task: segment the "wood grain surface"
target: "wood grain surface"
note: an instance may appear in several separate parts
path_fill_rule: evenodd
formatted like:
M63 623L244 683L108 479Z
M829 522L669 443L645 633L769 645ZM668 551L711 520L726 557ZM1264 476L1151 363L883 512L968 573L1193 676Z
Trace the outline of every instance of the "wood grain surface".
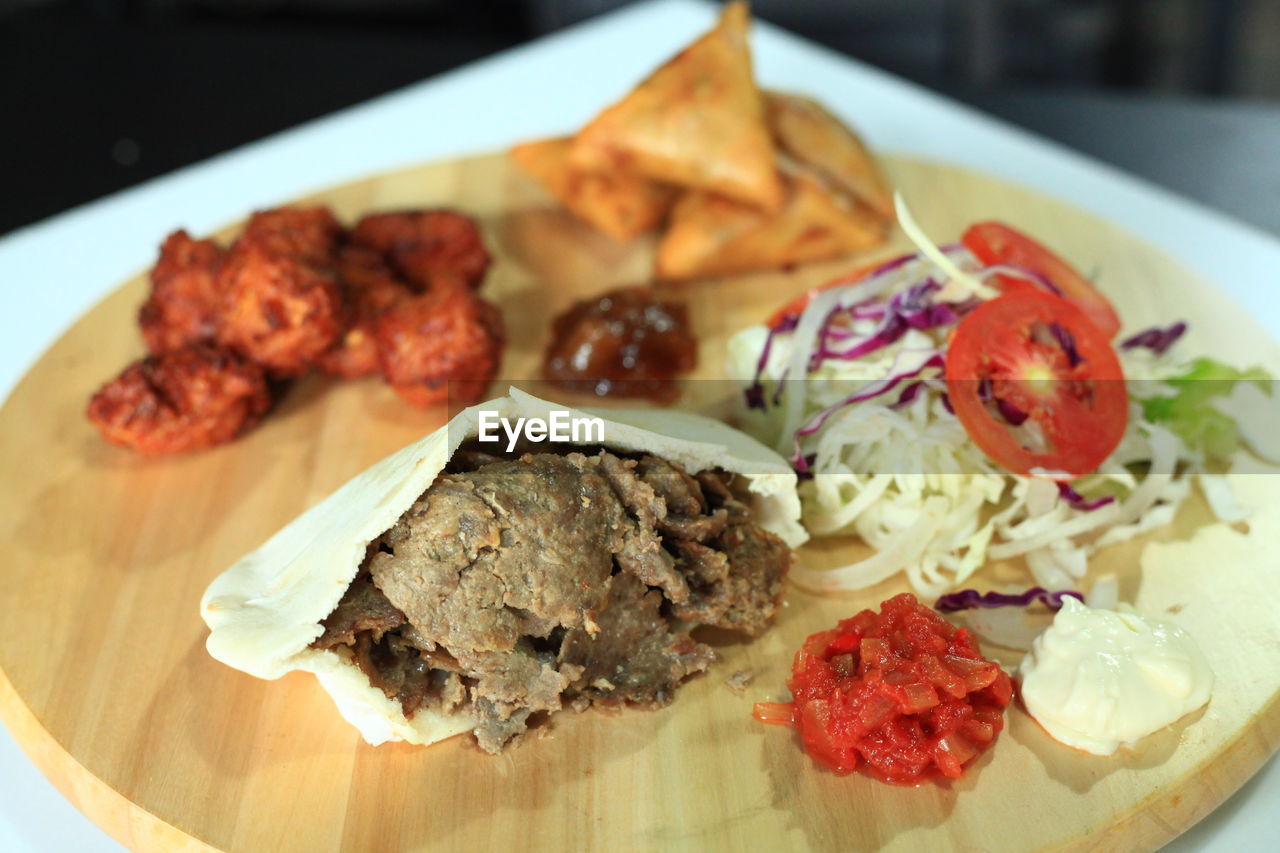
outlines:
M492 758L459 737L431 748L363 744L310 675L263 682L218 664L206 654L197 601L212 577L361 469L442 423L446 413L408 409L378 380L336 383L315 376L297 382L263 426L236 444L186 456L146 459L104 444L82 416L88 394L142 351L133 320L146 288L139 276L94 307L41 358L0 411L0 528L7 547L0 568L0 716L38 765L76 805L123 843L137 849L321 850L456 849L1156 849L1216 806L1262 764L1280 741L1277 518L1260 519L1249 535L1208 524L1204 507L1192 502L1141 566L1142 541L1114 547L1096 559L1096 569L1116 570L1145 612L1171 613L1198 638L1219 679L1209 707L1112 759L1085 756L1052 742L1016 705L995 748L955 784L906 789L821 771L801 752L791 732L751 722L751 703L780 696L793 651L806 635L906 587L897 578L858 595L818 598L792 589L775 629L751 644L715 639L722 661L681 689L672 707L655 712L560 714L542 736ZM503 307L511 335L504 376L532 377L553 315L579 296L646 278L653 244L619 247L549 207L541 193L494 155L419 167L318 193L343 218L401 206L450 205L481 219L497 261L485 292ZM927 231L946 241L977 218L1002 217L1043 238L1098 278L1132 328L1184 317L1193 322L1187 346L1231 361L1280 367L1280 353L1270 338L1187 270L1113 226L1028 191L949 167L896 159L888 167ZM727 335L850 264L846 261L688 285L685 290L702 344L699 377L718 377ZM830 540L802 549L801 559L813 565L850 561L860 549L846 541ZM1280 508L1275 476L1252 479L1248 498ZM724 680L744 667L755 674L745 692L734 692ZM1178 549L1191 536L1209 561Z

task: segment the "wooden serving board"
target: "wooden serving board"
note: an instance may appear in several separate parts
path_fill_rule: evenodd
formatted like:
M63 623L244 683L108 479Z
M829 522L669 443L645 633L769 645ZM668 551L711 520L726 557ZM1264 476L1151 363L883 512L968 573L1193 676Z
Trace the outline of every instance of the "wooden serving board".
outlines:
M186 456L146 459L104 444L82 416L89 393L142 351L133 320L146 288L140 275L97 305L43 356L0 410L0 529L7 548L0 566L0 715L38 765L76 805L124 844L139 849L207 846L238 850L592 848L647 849L1155 849L1224 800L1271 754L1280 740L1279 509L1275 477L1248 478L1244 498L1260 505L1248 536L1215 524L1193 502L1139 567L1142 541L1112 548L1095 562L1124 576L1123 588L1150 614L1172 613L1202 644L1218 674L1209 707L1113 759L1088 757L1051 742L1016 705L995 748L956 784L906 788L824 772L803 755L792 733L752 722L751 703L781 694L793 651L806 635L906 587L897 578L859 595L820 598L792 590L775 628L751 644L716 641L723 660L681 689L672 707L656 712L560 714L543 737L491 758L460 737L431 748L364 744L309 675L259 682L208 657L197 602L211 578L358 471L444 422L444 412L411 411L377 380L338 384L314 376L297 384L260 429L232 445ZM646 278L652 244L618 247L551 208L542 194L493 155L420 167L316 194L343 218L400 206L451 205L480 218L498 260L485 293L503 307L511 336L504 376L532 377L553 315L576 297ZM1041 236L1098 277L1132 327L1184 318L1193 322L1189 345L1229 361L1280 366L1280 352L1268 336L1175 262L1109 224L1022 189L945 166L893 159L888 166L926 230L945 241L979 218L1001 217ZM687 295L702 344L700 377L718 376L726 336L851 263L845 262L688 285ZM800 552L810 564L847 562L858 554L849 542L827 541ZM724 678L744 667L756 675L744 692L730 690Z

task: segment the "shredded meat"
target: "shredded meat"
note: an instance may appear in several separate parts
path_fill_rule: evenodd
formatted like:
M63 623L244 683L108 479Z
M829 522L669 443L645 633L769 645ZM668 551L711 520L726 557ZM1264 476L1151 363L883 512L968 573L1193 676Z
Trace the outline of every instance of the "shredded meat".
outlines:
M639 469L644 480L668 507L668 513L657 525L662 532L678 540L705 542L723 533L728 521L728 510L718 508L708 513L708 504L699 482L681 469L655 457L647 456L640 460Z
M675 631L661 612L663 597L659 591L648 589L642 581L630 574L619 574L611 580L609 604L602 615L599 634L592 636L579 629L567 633L560 651L561 662L577 664L583 668L581 692L596 703L611 705L629 703L649 708L661 707L669 703L678 684L690 675L705 670L715 659L710 648L693 640L686 631Z
M673 556L663 548L658 531L667 518L668 506L649 485L642 481L635 472L636 461L625 460L611 454L603 453L594 458L635 522L635 526L628 531L622 549L616 556L620 567L633 573L646 584L659 587L672 602L685 602L690 595L686 579L677 572Z
M720 550L715 551L695 542L679 542L685 556L684 568L691 576L692 595L688 603L675 605L674 612L678 618L743 632L755 637L767 628L774 609L783 592L785 575L790 563L789 549L778 537L750 523L731 525L717 541Z
M334 611L322 623L325 632L312 645L318 648L326 649L338 645L354 645L357 633L370 632L376 642L381 640L383 634L405 624L405 616L362 574L350 586Z
M369 565L374 581L423 634L451 650L503 651L512 649L521 635L546 633L547 624L593 629L595 611L601 606L615 556L621 549L630 523L606 480L579 455L542 454L484 466L474 472L442 476L382 540L391 551L375 554Z
M442 714L465 709L477 719L474 735L482 749L496 753L519 738L531 723L568 705L580 710L592 704L654 708L669 704L678 685L716 660L712 649L689 636L699 623L757 634L765 628L779 605L791 556L783 542L749 521L749 512L727 475L703 471L692 477L678 465L650 456L633 459L611 453L545 452L508 460L465 450L457 467L441 476L403 516L370 547L366 563L312 645L348 654L387 696L400 702L407 717L426 707Z
M683 516L697 516L706 511L707 506L698 481L691 477L682 469L664 460L651 456L645 456L638 463L639 474L643 479L664 502L672 515Z
M462 679L458 673L432 667L430 659L395 632L387 634L380 640L374 640L372 632L361 632L356 637L353 652L355 662L370 679L371 683L391 698L399 701L406 716L410 717L424 706L433 707L440 713L451 713L463 704L466 694Z
M504 653L482 652L463 656L460 661L477 675L472 692L480 718L474 733L480 746L490 752L498 752L509 741L523 732L530 716L537 713L558 711L562 707L561 696L581 672L581 668L569 666L557 667L554 657L547 653L536 653L525 639L516 650Z

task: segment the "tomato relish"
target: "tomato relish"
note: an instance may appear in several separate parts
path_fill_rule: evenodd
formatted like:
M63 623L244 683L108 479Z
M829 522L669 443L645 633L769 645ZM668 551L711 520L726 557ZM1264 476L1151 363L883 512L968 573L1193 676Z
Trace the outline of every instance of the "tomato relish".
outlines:
M861 762L871 774L891 783L914 784L936 776L959 778L967 764L992 744L1003 725L1003 713L1012 698L1011 680L998 665L980 655L968 629L957 629L907 592L882 603L880 613L867 609L829 630L810 635L795 656L788 686L794 698L791 703L756 703L753 716L761 722L791 726L799 730L805 749L814 759L841 774L851 773Z

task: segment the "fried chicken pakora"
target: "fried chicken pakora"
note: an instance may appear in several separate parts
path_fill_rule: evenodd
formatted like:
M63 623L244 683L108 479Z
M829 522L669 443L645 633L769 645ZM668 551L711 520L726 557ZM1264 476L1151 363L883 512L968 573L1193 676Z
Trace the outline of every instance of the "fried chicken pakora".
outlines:
M287 207L255 212L229 250L178 230L167 237L151 274L152 288L137 317L150 356L134 363L90 398L86 415L108 441L144 453L184 452L228 442L256 425L271 406L273 381L301 376L315 366L330 376L349 378L381 373L403 399L418 407L447 402L452 385L453 395L479 399L498 370L505 338L499 310L474 294L490 262L475 223L452 211L409 211L365 217L354 232L346 232L327 207Z
M449 402L451 390L456 404L469 404L480 399L498 372L505 342L505 333L500 312L495 306L474 294L461 280L442 279L426 292L401 302L380 316L376 326L376 340L379 362L384 377L398 395L412 406L425 407Z
M256 425L271 406L271 396L262 368L226 349L207 344L196 344L136 361L92 396L86 414L108 442L148 454L175 453L205 448L229 442Z
M375 334L377 318L388 309L415 294L411 287L398 277L377 251L359 246L345 246L339 251L337 269L338 279L344 297L349 325L337 344L321 356L318 365L328 375L346 378L355 378L378 373L379 365Z
M217 341L259 364L277 378L303 375L337 342L346 329L345 305L332 268L313 265L295 256L280 253L256 242L240 240L228 254L219 277L221 300L217 331Z
M148 298L139 311L138 320L142 336L149 352L158 354L178 349L190 344L211 340L214 336L219 302L217 276L224 254L222 249L210 240L195 240L183 229L170 234L162 245L159 257L150 274L152 287Z
M451 210L420 210L385 213L366 216L357 222L350 234L351 242L383 253L395 269L408 281L422 288L428 288L435 279L442 277L459 278L473 289L481 284L490 262L479 228L471 218Z
M237 245L255 245L272 253L293 258L313 266L328 267L334 263L334 255L343 236L343 228L326 206L311 207L282 207L253 213L237 241Z

